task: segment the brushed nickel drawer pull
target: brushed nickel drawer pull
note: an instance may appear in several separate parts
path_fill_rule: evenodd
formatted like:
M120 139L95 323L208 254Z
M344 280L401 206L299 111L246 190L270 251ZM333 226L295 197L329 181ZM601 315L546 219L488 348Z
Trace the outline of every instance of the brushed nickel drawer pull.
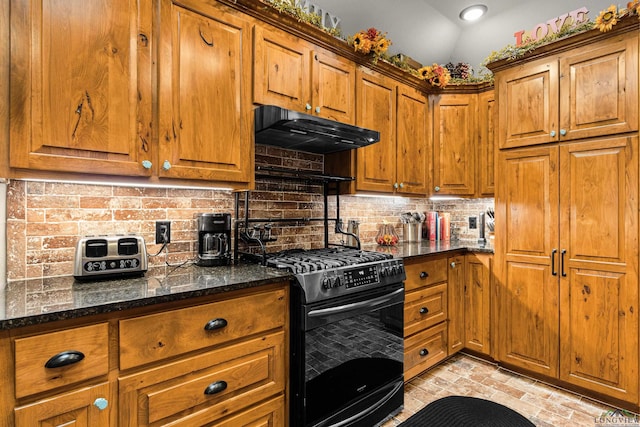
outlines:
M210 320L204 327L205 331L210 331L225 328L228 324L228 322L223 318L215 318L217 319Z
M423 357L428 355L429 353L429 351L425 348L424 348L420 350L419 354Z
M213 395L219 393L223 391L227 388L227 384L225 381L221 380L222 381L217 381L212 383L205 389L204 394L209 395Z
M45 364L45 368L58 368L70 365L79 362L84 359L85 356L82 352L73 350L69 350L57 354L51 357Z

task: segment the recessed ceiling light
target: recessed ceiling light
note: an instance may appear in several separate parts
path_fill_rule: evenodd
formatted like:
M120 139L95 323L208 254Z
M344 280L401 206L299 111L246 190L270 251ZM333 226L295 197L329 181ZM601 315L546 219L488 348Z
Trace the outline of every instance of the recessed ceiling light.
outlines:
M486 13L488 9L486 5L482 4L478 4L467 7L461 11L459 17L464 21L474 21L478 19Z

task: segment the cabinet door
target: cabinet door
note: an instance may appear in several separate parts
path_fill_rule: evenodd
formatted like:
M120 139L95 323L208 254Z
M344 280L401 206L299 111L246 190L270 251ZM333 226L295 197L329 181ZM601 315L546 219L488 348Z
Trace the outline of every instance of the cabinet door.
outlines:
M254 37L253 100L255 104L274 105L298 111L307 111L311 109L310 59L310 50L307 44L292 36L280 31L269 29L261 25L255 25L254 30Z
M311 113L326 118L349 124L355 124L355 99L356 65L351 61L320 49L313 51L312 74L312 92L313 96Z
M428 102L424 95L414 89L398 84L397 91L397 128L396 173L397 193L425 195L428 187L427 178L429 174L429 143L427 130L428 110Z
M489 91L479 94L478 99L478 146L476 167L477 171L477 178L476 185L478 195L482 197L493 196L495 191L495 129L496 107L494 91Z
M499 178L496 183L496 234L496 288L499 309L498 316L499 331L498 344L498 358L503 362L553 377L558 374L558 266L553 264L558 248L558 147L531 148L499 153Z
M448 326L448 354L451 355L463 349L465 344L465 316L466 316L464 304L465 300L465 291L464 256L448 257L449 266L448 271L448 317L449 321Z
M464 308L465 340L465 348L486 355L491 355L491 288L492 266L492 254L473 253L465 256Z
M111 413L115 414L114 404L110 399L110 384L102 384L66 393L54 398L15 408L15 427L24 427L72 426L76 427L107 427L116 424L110 421Z
M121 175L150 175L152 170L142 167L142 160L152 160L151 74L151 1L116 0L108 2L87 2L83 0L51 0L33 1L11 0L10 149L10 166L16 168Z
M530 62L496 74L496 84L498 100L498 142L499 148L520 147L557 141L559 137L557 130L559 109L558 68L557 56L549 58Z
M359 68L357 72L357 84L356 88L357 102L357 125L380 132L380 141L367 147L357 149L356 189L365 190L385 192L392 192L396 174L396 134L395 130L396 112L396 85L394 81L382 75Z
M638 129L638 41L637 34L633 33L568 52L560 61L560 140L576 139L627 132Z
M561 207L560 228L561 248L559 269L560 285L560 379L599 393L635 403L638 395L638 136L612 138L566 145L560 148L560 199Z
M250 182L253 175L253 114L250 95L251 55L251 34L248 22L222 10L222 6L198 3L187 8L176 5L170 0L163 0L161 9L162 21L160 48L160 136L159 175L163 177L200 179L221 182ZM202 9L202 14L194 11L194 5Z
M477 111L476 109L477 95L439 95L434 97L433 110L433 176L434 194L461 195L473 195L475 191L475 162L476 140L475 124Z

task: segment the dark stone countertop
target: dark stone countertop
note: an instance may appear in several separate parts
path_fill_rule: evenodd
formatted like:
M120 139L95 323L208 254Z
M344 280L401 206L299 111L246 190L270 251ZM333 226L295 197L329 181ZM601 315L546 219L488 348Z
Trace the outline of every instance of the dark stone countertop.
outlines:
M13 281L9 282L4 290L0 290L0 330L10 329L111 312L210 295L271 284L283 280L287 281L295 278L290 272L253 264L241 264L236 266L200 267L193 264L179 267L164 266L151 268L143 277L104 281L78 282L71 276ZM489 243L482 245L472 241L436 242L424 241L420 243L401 243L396 246L363 245L364 250L392 253L397 258L408 258L449 252L464 251L493 253L493 245Z
M72 276L14 281L9 282L4 290L0 290L0 329L10 329L49 322L117 311L227 292L291 280L294 276L288 272L255 264L241 264L237 266L201 267L191 264L179 267L162 266L150 268L143 277L124 278L117 280L82 282L76 281Z
M414 257L438 254L448 252L464 251L473 252L494 253L493 240L488 240L487 243L482 244L475 241L446 241L435 242L423 240L421 243L409 243L401 242L395 246L381 246L376 244L368 245L363 245L361 249L389 253L393 254L395 258L401 258L405 259Z

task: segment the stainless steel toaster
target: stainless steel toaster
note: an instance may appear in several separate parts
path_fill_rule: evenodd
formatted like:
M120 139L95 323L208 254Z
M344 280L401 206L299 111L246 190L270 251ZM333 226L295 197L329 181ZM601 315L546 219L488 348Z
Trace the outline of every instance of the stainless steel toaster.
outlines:
M144 240L141 236L133 235L102 235L98 236L84 236L77 242L74 265L74 277L79 280L102 279L138 275L143 275L148 269L148 258Z

